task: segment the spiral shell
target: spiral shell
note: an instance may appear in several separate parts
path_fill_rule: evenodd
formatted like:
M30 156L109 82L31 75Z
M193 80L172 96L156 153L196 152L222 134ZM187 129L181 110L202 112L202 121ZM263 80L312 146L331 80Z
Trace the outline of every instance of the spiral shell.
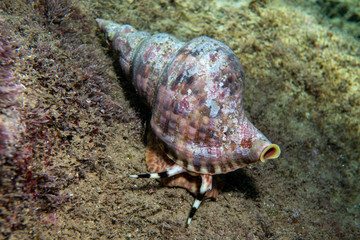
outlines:
M201 176L202 182L199 192L201 196L211 189L212 183L211 175L230 172L255 162L276 158L280 155L280 149L276 144L272 144L245 116L242 99L245 75L240 61L234 52L226 45L220 41L204 36L198 37L188 42L183 42L171 35L162 33L151 35L147 32L139 31L128 25L121 25L102 19L97 19L99 26L106 34L108 40L119 54L119 60L124 73L130 78L138 93L152 110L151 127L153 131L163 144L163 151L176 164L163 172L167 174L158 175L154 174L132 175L136 177L166 177L185 172ZM196 210L201 201L198 196L194 204Z

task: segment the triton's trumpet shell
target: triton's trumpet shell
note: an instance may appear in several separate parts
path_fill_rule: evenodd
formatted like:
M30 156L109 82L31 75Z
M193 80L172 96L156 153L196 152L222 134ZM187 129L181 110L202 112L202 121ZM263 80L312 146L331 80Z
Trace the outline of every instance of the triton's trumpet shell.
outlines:
M197 195L186 225L188 225L206 193L208 192L207 196L217 196L216 189L209 193L212 188L212 175L226 173L256 162L277 158L280 154L280 148L271 142L245 117L242 99L245 76L240 61L233 51L225 44L217 40L203 36L194 39L188 42L183 42L168 34L159 34L151 35L147 32L139 31L128 25L121 25L102 19L97 19L98 25L106 34L108 40L119 54L119 61L124 72L132 81L137 91L152 110L151 125L152 130L158 139L158 149L149 148L147 156L147 163L152 174L131 175L136 177L164 178L174 176L170 181L165 181L168 185L185 187L190 191ZM197 185L195 179L201 179Z

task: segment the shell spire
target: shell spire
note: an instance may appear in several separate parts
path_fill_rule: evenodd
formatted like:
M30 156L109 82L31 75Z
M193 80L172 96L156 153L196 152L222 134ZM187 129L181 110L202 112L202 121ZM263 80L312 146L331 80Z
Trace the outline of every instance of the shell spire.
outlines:
M234 52L226 45L220 41L204 36L198 37L187 42L183 42L171 35L162 33L151 35L147 32L139 31L128 25L121 25L102 19L97 19L100 29L104 31L109 41L119 54L119 61L124 72L131 80L137 91L146 101L152 111L152 115L150 125L153 132L163 145L162 150L166 157L160 154L148 154L147 164L152 170L161 169L160 173L132 175L132 177L155 178L175 177L173 185L184 187L196 194L196 199L188 219L188 224L207 192L212 190L212 175L225 173L236 170L249 164L279 157L280 153L279 146L270 142L248 119L245 115L243 107L243 96L245 76L241 62ZM201 186L195 188L192 179L183 176L187 173L201 177ZM173 164L168 164L169 158ZM154 165L161 165L159 169Z
M123 71L131 80L137 91L145 100L145 101L151 108L155 99L156 90L159 80L159 78L164 71L167 65L178 50L183 47L185 43L180 41L171 35L162 33L151 35L147 32L137 30L129 25L120 25L104 19L96 19L100 29L105 32L107 39L111 44L114 50L119 53L119 61Z

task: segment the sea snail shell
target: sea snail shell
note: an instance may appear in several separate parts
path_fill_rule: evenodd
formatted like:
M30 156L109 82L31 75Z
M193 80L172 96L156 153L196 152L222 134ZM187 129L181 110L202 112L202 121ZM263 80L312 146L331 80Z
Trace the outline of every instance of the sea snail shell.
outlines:
M185 172L201 176L202 182L201 187L195 201L187 223L189 224L205 193L212 188L212 175L226 173L256 162L279 157L280 153L279 146L270 142L245 116L242 99L245 75L240 61L234 52L226 45L220 41L204 36L196 38L188 42L182 42L171 35L162 33L151 35L147 32L139 31L128 25L121 25L102 19L97 19L100 29L105 32L108 40L119 54L119 59L123 72L130 78L138 93L152 110L151 127L156 136L164 143L164 149L175 165L158 174L152 174L132 175L132 177L145 177L158 178L172 176Z

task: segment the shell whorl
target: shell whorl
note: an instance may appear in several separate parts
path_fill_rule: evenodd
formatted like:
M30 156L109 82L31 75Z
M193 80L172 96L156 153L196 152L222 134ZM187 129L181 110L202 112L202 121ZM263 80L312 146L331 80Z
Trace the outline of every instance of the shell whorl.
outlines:
M234 52L226 45L220 41L204 36L196 38L188 42L182 42L168 34L159 34L151 35L145 32L137 31L129 25L119 25L106 20L97 19L99 26L106 34L114 49L118 51L120 56L120 63L124 71L131 79L138 92L152 109L151 127L156 135L164 142L165 150L169 156L179 165L194 173L213 174L224 173L232 171L251 163L267 159L276 158L281 154L278 146L270 142L246 117L244 113L242 99L245 75L240 61Z
M178 50L182 48L185 44L171 35L162 33L151 35L149 33L142 31L138 31L130 25L120 25L107 20L97 19L98 24L101 30L105 32L108 40L112 45L113 49L119 53L119 61L123 71L127 76L131 78L132 82L140 96L144 98L147 104L152 107L154 103L157 88L160 76L164 71L167 65Z

